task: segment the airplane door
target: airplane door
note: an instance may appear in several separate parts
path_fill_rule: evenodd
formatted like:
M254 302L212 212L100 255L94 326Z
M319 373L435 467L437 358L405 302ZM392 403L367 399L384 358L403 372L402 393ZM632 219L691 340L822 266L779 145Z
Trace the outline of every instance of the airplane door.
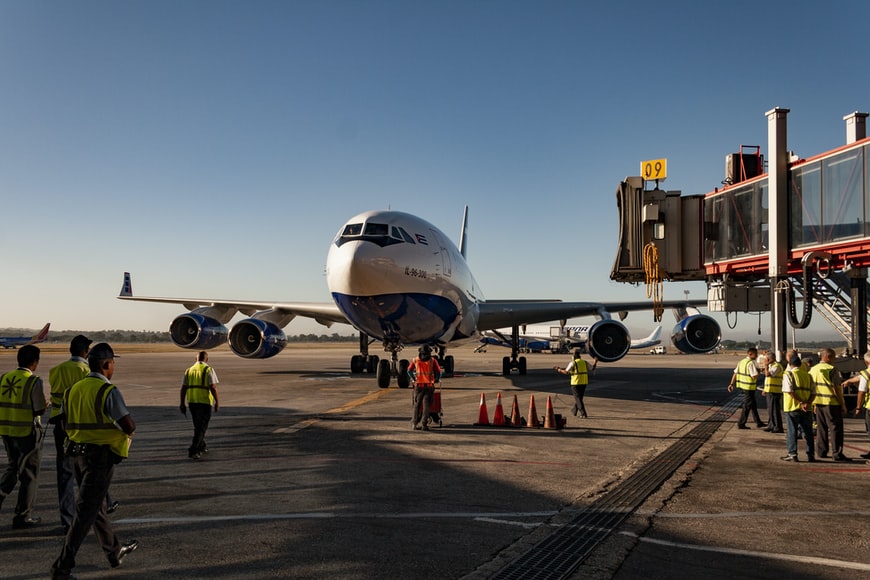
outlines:
M446 277L452 277L452 267L451 258L447 249L441 237L437 231L433 229L430 229L434 239L438 241L439 252L441 260L442 271L442 275Z

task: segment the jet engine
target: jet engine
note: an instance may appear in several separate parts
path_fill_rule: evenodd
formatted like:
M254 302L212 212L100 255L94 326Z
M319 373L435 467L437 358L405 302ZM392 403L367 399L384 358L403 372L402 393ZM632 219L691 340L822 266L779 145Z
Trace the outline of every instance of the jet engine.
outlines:
M214 319L195 312L190 312L176 317L172 322L169 330L171 339L175 345L186 349L207 350L221 345L226 342L228 331L226 327L218 321Z
M671 339L673 343L681 352L689 354L698 354L712 351L719 344L721 337L720 325L711 317L701 314L696 314L685 318L676 324L673 330Z
M630 335L626 327L618 321L610 319L596 321L589 330L586 345L586 349L590 355L602 362L614 362L619 360L627 354L631 345Z
M274 357L285 348L287 341L285 333L273 323L258 318L248 318L235 324L229 334L229 344L233 352L240 357L258 359Z

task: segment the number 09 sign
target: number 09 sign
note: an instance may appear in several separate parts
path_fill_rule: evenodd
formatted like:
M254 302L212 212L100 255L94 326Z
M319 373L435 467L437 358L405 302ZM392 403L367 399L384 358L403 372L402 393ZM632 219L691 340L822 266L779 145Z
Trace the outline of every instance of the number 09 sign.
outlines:
M643 179L648 181L657 180L664 180L667 176L667 159L658 159L654 160L641 161L641 175Z

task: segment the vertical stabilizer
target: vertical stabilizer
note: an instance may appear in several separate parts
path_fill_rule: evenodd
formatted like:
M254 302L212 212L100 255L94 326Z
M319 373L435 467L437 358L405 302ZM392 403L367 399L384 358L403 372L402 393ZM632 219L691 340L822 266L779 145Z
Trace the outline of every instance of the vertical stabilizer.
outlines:
M465 258L467 258L466 252L467 236L467 228L468 206L466 205L464 209L463 216L461 231L459 241L459 246L460 254Z

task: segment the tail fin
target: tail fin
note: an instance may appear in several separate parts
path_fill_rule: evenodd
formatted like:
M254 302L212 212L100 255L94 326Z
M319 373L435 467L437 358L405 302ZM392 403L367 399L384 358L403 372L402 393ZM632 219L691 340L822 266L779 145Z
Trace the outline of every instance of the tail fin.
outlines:
M122 286L120 293L120 296L125 297L133 297L132 290L131 276L129 272L124 272L124 276Z
M466 252L467 240L467 227L468 207L466 204L463 214L463 218L459 242L459 250L461 255L465 258L467 258Z
M31 344L33 344L45 341L49 332L50 323L46 323L46 324L40 331L40 332L33 336L31 340Z

